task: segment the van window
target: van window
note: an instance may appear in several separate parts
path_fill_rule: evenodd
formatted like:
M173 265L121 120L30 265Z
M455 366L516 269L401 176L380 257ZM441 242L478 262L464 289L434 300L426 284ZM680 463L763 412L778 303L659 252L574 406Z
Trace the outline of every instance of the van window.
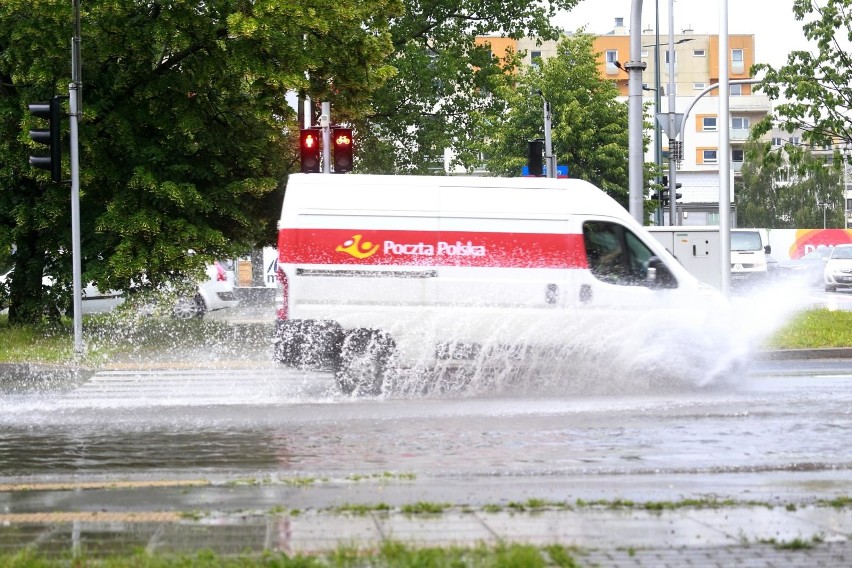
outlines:
M619 224L604 222L587 222L582 226L589 267L593 275L601 281L622 285L644 285L646 281L648 262L653 255L652 251L646 247L642 241L631 232Z
M756 231L735 232L731 231L731 250L736 251L760 251L764 249L760 234Z

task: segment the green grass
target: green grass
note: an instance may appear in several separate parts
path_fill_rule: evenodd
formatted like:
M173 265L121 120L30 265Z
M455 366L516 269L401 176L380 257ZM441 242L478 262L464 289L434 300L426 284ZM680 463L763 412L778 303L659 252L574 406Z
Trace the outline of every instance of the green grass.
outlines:
M417 548L394 542L387 542L377 550L361 550L350 548L342 548L327 554L312 556L290 556L280 553L265 553L258 555L222 556L208 551L202 551L192 555L148 554L143 551L107 557L88 557L84 553L78 556L44 556L27 549L15 554L0 554L0 565L9 568L57 568L61 567L114 568L124 567L151 568L191 567L196 568L242 568L265 567L288 568L358 568L367 566L379 568L452 567L504 568L515 567L536 568L550 566L573 568L578 566L571 549L557 545L542 547L519 544L489 546L436 548Z
M230 325L226 322L209 319L176 320L168 317L135 317L119 312L110 315L85 316L83 320L83 339L85 353L80 360L81 364L95 365L111 358L132 355L140 356L167 351L177 348L207 348L213 345L251 345L266 346L272 333L272 326L267 324ZM9 325L7 314L0 314L0 363L33 362L48 364L71 363L75 361L72 320L67 318L55 325Z
M845 347L852 347L852 311L833 311L826 309L816 309L803 312L797 315L775 334L769 341L767 347L775 349L795 349Z

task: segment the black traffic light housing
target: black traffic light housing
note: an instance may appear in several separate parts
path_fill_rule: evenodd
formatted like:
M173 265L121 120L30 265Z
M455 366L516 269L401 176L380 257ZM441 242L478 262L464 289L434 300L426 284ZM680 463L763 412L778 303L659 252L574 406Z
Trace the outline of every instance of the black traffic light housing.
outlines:
M656 192L651 195L651 199L655 201L660 201L664 206L669 204L670 200L670 194L669 179L667 175L662 176L661 185L662 187L659 192ZM675 192L675 199L678 200L682 198L682 194ZM675 189L679 189L683 186L678 181L675 185Z
M543 164L543 140L530 140L528 144L527 161L528 175L533 176L540 177L544 175Z
M336 127L332 129L332 142L334 165L334 173L343 173L352 171L353 165L353 154L354 138L351 128L342 128Z
M320 158L321 138L321 130L318 128L306 128L300 130L300 147L301 173L319 173L321 162Z
M46 103L33 103L28 105L31 115L48 120L49 124L48 129L29 130L29 136L33 141L49 146L49 155L44 155L29 156L29 164L34 167L46 170L51 172L52 181L61 183L61 127L60 123L62 112L61 106L62 97L56 96Z

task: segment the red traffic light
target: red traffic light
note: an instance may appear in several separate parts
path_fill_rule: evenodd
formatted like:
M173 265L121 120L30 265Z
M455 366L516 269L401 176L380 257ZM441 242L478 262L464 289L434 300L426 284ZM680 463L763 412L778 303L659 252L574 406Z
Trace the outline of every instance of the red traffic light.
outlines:
M343 173L351 171L353 166L353 150L354 142L352 128L334 128L332 132L332 142L334 157L334 169L335 173Z
M320 151L321 131L317 128L307 128L300 131L300 144L301 172L306 173L318 173L320 170Z

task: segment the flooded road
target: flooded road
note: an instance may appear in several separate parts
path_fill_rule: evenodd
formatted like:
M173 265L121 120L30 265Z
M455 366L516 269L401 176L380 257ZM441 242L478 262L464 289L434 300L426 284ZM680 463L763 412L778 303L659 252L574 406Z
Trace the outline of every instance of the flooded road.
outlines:
M100 372L68 388L5 393L0 404L0 483L100 479L206 479L219 484L245 478L274 483L297 479L343 480L373 476L414 479L439 495L450 485L464 486L466 499L494 499L494 491L511 496L511 488L538 486L540 491L580 484L599 489L606 484L622 495L661 483L699 494L725 494L719 480L734 486L733 492L756 494L786 475L814 496L848 493L852 477L852 364L839 361L758 363L736 383L709 389L680 389L625 395L498 394L465 398L348 398L337 393L330 374L296 372L271 367L223 370L116 370Z

